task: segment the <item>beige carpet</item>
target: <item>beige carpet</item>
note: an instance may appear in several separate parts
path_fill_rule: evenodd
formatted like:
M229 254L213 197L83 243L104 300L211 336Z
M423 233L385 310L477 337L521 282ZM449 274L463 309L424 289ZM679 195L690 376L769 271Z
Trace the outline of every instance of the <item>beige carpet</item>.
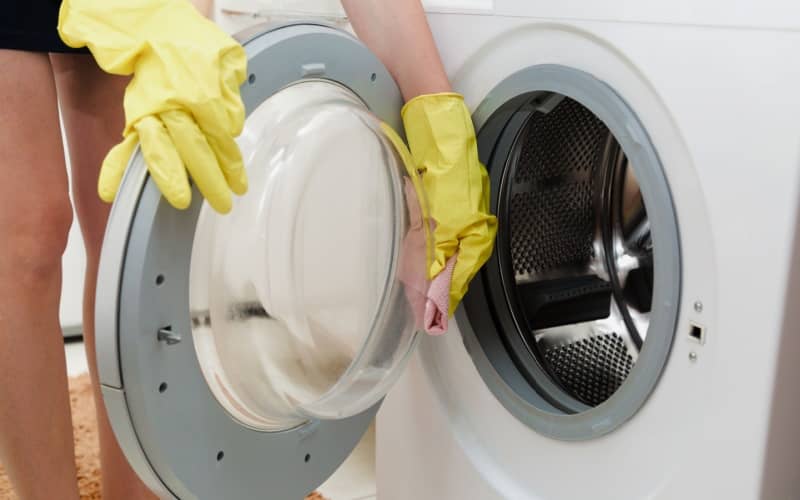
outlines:
M94 415L94 406L90 381L88 375L83 375L69 380L70 396L73 418L74 434L78 481L82 500L94 500L101 499L100 486L100 471L97 444L97 433ZM0 465L0 500L17 500L16 495L12 492L10 484L3 468ZM305 500L325 500L321 495L315 493L308 496Z

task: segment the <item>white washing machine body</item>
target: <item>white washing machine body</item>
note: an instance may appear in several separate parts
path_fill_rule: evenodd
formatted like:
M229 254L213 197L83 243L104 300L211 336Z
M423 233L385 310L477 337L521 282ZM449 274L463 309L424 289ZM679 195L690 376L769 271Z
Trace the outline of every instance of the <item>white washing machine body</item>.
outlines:
M430 23L455 89L465 95L479 131L487 118L484 108L506 79L534 65L558 65L583 71L606 84L633 109L657 152L669 187L679 234L680 288L674 337L661 377L640 409L617 428L590 439L556 439L538 431L509 410L519 399L490 371L475 368L481 346L468 340L477 328L464 308L457 312L455 324L445 336L426 339L378 414L377 469L380 499L609 499L796 498L800 493L800 449L794 419L800 403L794 383L800 376L797 311L800 253L797 236L800 135L798 129L800 66L792 61L800 48L800 8L795 2L666 2L590 1L558 2L495 0L484 9L462 14L444 9L429 13Z

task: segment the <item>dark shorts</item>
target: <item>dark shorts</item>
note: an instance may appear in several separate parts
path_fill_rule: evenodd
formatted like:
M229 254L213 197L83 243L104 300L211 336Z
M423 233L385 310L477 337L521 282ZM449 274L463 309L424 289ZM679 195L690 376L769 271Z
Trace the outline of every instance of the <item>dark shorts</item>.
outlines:
M1 0L0 5L0 49L10 49L39 52L60 52L89 53L84 49L73 49L65 45L60 39L57 31L58 15L61 0Z

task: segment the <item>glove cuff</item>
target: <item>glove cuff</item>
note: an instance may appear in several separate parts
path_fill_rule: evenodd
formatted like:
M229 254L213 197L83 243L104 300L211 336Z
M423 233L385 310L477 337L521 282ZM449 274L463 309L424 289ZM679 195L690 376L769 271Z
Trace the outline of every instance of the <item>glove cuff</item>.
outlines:
M431 158L431 154L449 156L455 152L460 156L463 152L463 147L448 148L443 145L466 144L474 141L475 133L470 113L461 94L448 92L446 93L426 94L415 97L406 103L401 112L409 148L418 166L424 169L431 161L452 163L461 159L439 157Z
M441 92L443 93L421 94L413 98L406 102L401 111L401 115L405 116L407 110L418 106L422 103L431 102L431 101L444 102L449 100L462 101L463 103L463 97L461 94L454 92Z

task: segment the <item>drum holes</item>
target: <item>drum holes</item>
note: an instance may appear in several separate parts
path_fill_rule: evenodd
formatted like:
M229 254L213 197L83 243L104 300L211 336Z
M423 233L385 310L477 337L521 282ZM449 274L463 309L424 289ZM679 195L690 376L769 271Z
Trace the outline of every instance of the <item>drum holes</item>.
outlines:
M156 276L155 282L157 286L161 286L164 283L165 279L164 275L162 274L160 274Z
M223 451L219 451L216 455L216 459L219 463L224 457L224 453Z
M304 462L307 463L309 463L310 462L311 456L310 454L306 454L304 458Z
M370 80L373 82L375 82L377 78L377 77L376 73L372 73L370 77Z
M255 74L250 74L248 78L248 83L252 85L253 84L255 83L256 79L256 78Z
M165 382L163 382L159 385L158 389L159 393L163 393L162 394L167 390L168 386L169 385Z

